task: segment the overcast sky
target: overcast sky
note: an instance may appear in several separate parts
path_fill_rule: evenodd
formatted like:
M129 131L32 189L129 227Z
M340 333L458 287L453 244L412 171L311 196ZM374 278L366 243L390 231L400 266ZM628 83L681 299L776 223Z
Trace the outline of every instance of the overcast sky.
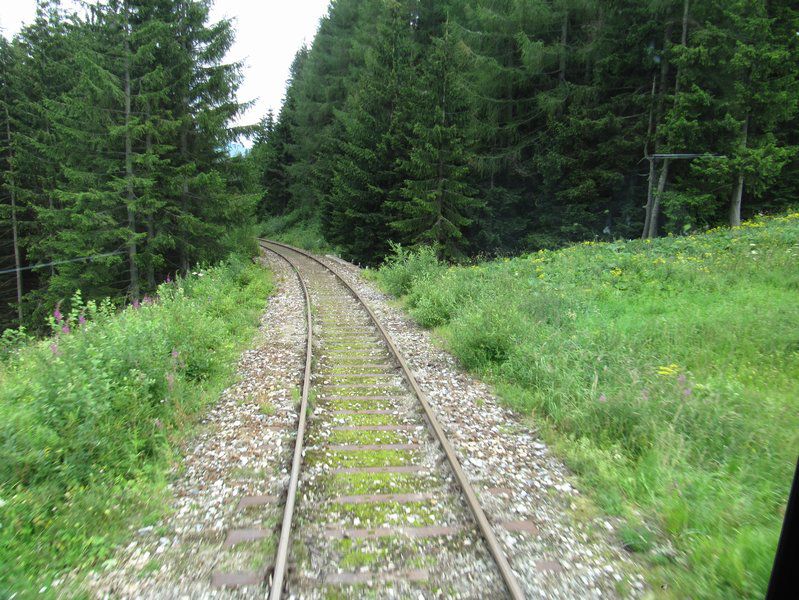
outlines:
M214 21L224 17L234 18L237 34L235 43L228 57L230 61L241 60L245 62L245 80L239 91L239 101L256 100L256 104L243 117L240 122L244 124L256 123L271 106L277 113L281 103L290 66L295 53L303 42L311 43L317 28L319 19L325 14L329 0L216 0L212 15ZM0 0L0 28L6 37L10 37L19 30L22 24L31 22L35 14L35 0ZM63 0L62 4L67 7L75 4L70 0Z

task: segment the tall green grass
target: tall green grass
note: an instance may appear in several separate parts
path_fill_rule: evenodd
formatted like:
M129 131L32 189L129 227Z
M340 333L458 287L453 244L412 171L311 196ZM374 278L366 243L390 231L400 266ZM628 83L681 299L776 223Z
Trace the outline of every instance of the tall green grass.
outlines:
M76 297L71 314L53 316L54 335L44 341L16 343L0 362L0 595L36 590L52 575L63 569L92 564L109 557L130 516L151 510L160 511L158 491L173 447L199 410L217 397L219 392L230 380L238 351L251 339L272 284L266 271L248 261L234 259L179 281L160 285L157 298L117 313L109 302L84 304Z
M386 290L403 297L413 317L426 327L438 327L443 339L465 366L496 383L505 402L544 425L552 442L604 510L626 517L621 542L652 560L654 582L676 597L761 597L765 591L799 445L799 212L784 217L756 220L736 229L646 242L589 243L466 267L447 267L438 263L431 251L398 252L376 275Z

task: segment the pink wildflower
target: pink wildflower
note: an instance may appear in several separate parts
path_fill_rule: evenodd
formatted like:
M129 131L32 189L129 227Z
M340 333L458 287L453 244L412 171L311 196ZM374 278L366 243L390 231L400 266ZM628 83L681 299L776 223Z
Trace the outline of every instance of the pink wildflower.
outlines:
M78 318L78 321L79 325L85 325L87 321L84 315L82 314L80 314Z
M63 316L58 307L57 306L53 313L54 318L59 322L63 319Z
M599 396L598 400L599 402L603 402L603 403L607 401L606 395L603 393Z
M178 351L175 349L173 349L171 353L171 356L176 359L179 355L179 351Z
M138 299L134 299L134 300L132 303L132 307L135 309L139 309L141 305Z
M69 334L70 332L70 328L68 324L66 324L61 328L61 332L64 334Z
M167 274L165 282L168 284L172 281L170 276L171 275Z
M53 355L58 355L59 353L59 349L57 344L56 343L52 343L50 346L51 352L52 350Z

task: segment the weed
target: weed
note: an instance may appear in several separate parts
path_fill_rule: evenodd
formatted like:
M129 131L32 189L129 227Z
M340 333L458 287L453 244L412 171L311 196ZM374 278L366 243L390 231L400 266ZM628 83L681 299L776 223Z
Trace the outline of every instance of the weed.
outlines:
M0 364L0 533L0 590L28 591L48 582L58 570L94 565L110 557L115 544L124 537L129 523L154 522L154 514L163 510L164 476L176 446L202 408L216 399L222 388L232 379L237 352L251 339L271 286L267 271L242 260L231 259L227 264L201 270L202 274L160 286L158 297L116 314L109 303L83 304L77 296L73 301L73 314L53 314L54 337L46 340L18 343Z
M667 570L670 590L678 597L762 596L765 590L799 443L799 265L795 255L799 229L799 212L693 236L644 241L580 244L562 249L463 267L432 264L430 251L398 252L375 275L384 289L401 295L412 316L427 327L435 326L463 364L493 382L508 405L539 422L557 451L581 478L601 509L629 519L620 534L625 545ZM682 559L662 561L664 547L674 547Z

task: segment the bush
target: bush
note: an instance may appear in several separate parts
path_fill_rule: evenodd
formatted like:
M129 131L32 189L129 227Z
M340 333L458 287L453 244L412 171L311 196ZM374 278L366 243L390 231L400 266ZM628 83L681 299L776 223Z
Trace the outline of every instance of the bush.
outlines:
M512 408L535 416L567 463L575 470L601 507L631 520L621 534L628 547L648 554L677 597L763 597L799 444L799 212L693 236L608 243L589 243L471 266L443 268L426 249L411 253L400 248L376 276L386 291L402 296L413 317L425 326L437 326L463 365L493 381ZM672 545L679 550L688 568L657 552Z
M422 246L413 251L402 248L399 244L392 244L392 253L385 260L378 273L378 277L381 284L389 293L399 296L407 294L414 284L423 282L434 275L440 275L445 267L438 261L435 249L429 246Z
M202 407L214 399L229 378L239 348L251 338L270 288L268 274L258 266L233 258L228 263L198 272L195 276L159 287L157 298L115 314L109 303L83 303L75 297L70 315L55 314L51 322L55 334L49 339L24 345L0 364L0 565L0 592L34 587L45 573L95 561L108 555L129 511L141 509L154 492L172 445Z

